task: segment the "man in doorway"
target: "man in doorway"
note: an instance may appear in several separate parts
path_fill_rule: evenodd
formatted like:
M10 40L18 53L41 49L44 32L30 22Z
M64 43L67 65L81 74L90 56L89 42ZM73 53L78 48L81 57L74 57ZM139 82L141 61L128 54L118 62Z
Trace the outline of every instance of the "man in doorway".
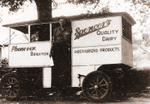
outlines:
M71 86L71 51L70 53L71 45L71 25L69 23L71 22L69 22L65 19L60 19L59 24L60 25L56 27L53 32L53 42L52 49L51 53L54 61L54 66L52 70L52 86L58 89L58 92L62 94L64 90L70 86Z

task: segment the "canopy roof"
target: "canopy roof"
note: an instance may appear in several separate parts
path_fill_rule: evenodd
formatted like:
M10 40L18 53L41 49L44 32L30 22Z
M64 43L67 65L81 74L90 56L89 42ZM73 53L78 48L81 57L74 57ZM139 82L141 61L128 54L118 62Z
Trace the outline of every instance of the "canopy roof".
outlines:
M58 18L54 18L51 20L47 22L42 22L38 20L29 21L16 23L8 24L2 26L7 27L8 27L16 29L20 29L19 30L21 29L17 27L32 25L40 24L55 23L56 23L60 20L58 19L65 18L71 20L71 21L83 19L97 18L112 17L117 16L121 16L125 19L132 25L136 24L135 23L135 21L128 13L124 12L117 12L115 13L105 13L99 14L101 13L97 14L85 14L76 16L64 17L63 16Z

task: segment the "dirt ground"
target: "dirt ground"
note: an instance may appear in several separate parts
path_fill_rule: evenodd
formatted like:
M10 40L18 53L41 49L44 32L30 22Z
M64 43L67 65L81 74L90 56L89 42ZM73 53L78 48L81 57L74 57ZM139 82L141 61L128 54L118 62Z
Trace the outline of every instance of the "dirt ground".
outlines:
M144 90L141 92L139 92L129 93L126 98L115 100L103 102L93 102L89 101L86 99L80 98L70 99L54 98L45 99L35 98L24 98L19 101L7 101L6 99L2 98L0 100L0 104L150 104L150 88L149 88L145 90Z

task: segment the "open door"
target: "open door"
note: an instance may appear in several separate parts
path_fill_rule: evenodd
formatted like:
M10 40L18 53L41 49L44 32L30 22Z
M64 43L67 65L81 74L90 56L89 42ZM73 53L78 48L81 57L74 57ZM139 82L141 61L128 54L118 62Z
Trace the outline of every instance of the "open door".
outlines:
M52 34L53 40L52 38L53 43L52 48L52 55L54 62L54 67L52 69L52 86L57 88L64 89L69 87L70 85L71 87L71 26L70 22L69 22L65 20L65 23L54 23L52 27L53 29L51 30L53 30Z

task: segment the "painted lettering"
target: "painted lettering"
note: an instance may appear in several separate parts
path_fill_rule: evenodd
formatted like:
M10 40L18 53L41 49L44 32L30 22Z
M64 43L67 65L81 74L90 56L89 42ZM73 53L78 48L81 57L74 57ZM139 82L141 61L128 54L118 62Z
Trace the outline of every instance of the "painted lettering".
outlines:
M100 48L100 52L111 52L120 51L119 47L114 47L110 48Z
M37 52L31 52L30 55L33 56L48 56L50 54L46 52L39 52L41 53Z
M102 41L109 41L116 40L118 38L116 37L107 37L103 36L102 39Z
M12 46L11 52L24 51L31 51L36 50L36 47L24 47Z
M107 35L114 34L118 34L119 30L110 30L100 31L101 30L97 31L97 35Z
M75 34L75 39L74 40L78 39L88 34L99 30L109 26L111 21L112 20L107 20L103 22L95 25L94 26L90 26L86 28L82 29L79 27L78 27L74 30L76 31Z
M86 50L82 49L78 49L80 50L75 50L74 53L94 53L98 52L98 49L84 49Z

